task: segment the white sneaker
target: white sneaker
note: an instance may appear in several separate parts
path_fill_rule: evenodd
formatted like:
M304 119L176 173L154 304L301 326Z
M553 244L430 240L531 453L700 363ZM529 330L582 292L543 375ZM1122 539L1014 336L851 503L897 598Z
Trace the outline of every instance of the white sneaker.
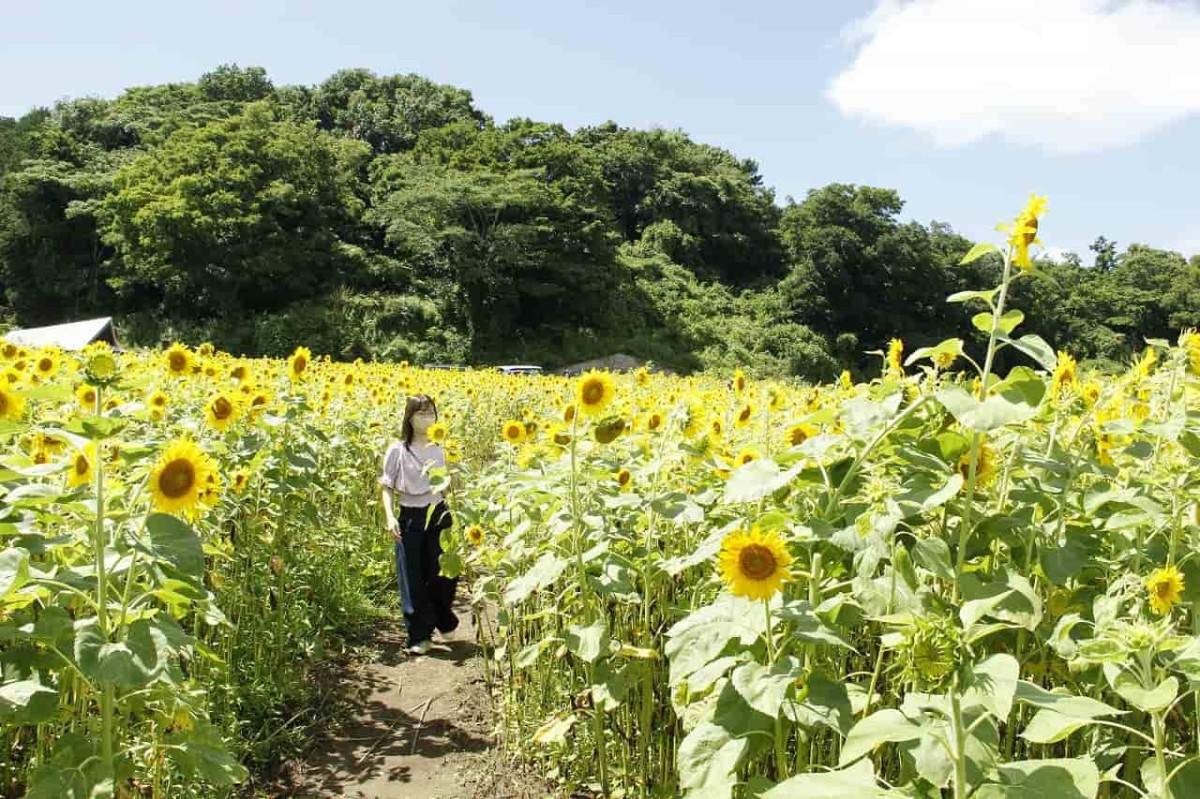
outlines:
M432 649L432 642L428 639L426 639L406 647L406 652L412 655L425 655Z

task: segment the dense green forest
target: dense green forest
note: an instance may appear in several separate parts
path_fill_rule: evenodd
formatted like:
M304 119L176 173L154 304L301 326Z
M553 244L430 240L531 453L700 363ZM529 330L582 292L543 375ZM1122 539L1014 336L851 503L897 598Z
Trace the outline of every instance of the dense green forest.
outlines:
M299 343L333 356L483 363L521 360L553 365L621 351L684 370L741 366L754 373L827 378L845 365L864 368L893 335L912 348L956 335L973 336L967 309L943 303L952 291L993 282L994 261L957 265L970 243L944 223L903 221L901 196L891 189L833 183L780 204L754 163L676 131L627 129L613 123L572 131L554 123L519 118L499 124L476 106L470 92L413 75L380 77L366 70L340 71L318 86L275 86L262 69L222 66L194 82L133 88L113 100L79 98L0 122L0 278L5 313L13 324L38 325L94 315L117 315L127 342L209 341L232 352L281 356ZM1100 236L1093 268L1073 257L1039 264L1050 279L1020 283L1015 300L1036 333L1082 359L1119 362L1150 336L1169 336L1200 319L1200 260L1138 244L1123 250Z

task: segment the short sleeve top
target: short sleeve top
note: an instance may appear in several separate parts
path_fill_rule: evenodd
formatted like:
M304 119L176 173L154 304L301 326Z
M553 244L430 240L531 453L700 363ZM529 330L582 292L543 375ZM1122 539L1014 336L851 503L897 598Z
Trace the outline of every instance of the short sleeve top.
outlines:
M385 455L379 484L399 494L399 504L408 507L424 507L442 501L442 495L432 490L428 470L446 466L445 453L441 446L433 443L407 445L402 442L394 442L389 447Z

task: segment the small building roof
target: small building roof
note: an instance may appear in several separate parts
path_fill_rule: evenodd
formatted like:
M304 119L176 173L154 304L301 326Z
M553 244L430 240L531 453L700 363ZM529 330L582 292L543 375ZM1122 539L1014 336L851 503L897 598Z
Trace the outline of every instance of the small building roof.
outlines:
M622 353L611 355L562 367L559 371L560 374L569 375L576 375L589 370L631 371L646 365L647 361Z
M80 350L90 343L99 340L105 341L114 347L118 347L111 316L54 325L12 330L4 334L4 338L13 343L28 347L56 346L64 350Z

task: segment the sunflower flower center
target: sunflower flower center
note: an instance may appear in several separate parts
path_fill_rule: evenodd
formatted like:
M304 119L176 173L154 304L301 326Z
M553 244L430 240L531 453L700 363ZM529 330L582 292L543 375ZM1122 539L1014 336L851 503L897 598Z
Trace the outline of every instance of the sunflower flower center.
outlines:
M182 497L192 490L196 483L196 474L194 465L188 460L183 457L172 461L164 467L159 478L159 487L163 495L171 499L177 499Z
M747 577L754 580L765 580L774 574L778 564L772 551L767 547L757 544L749 544L742 549L738 557L739 570Z
M214 417L220 420L224 420L228 418L232 415L233 409L232 403L225 397L218 397L213 403L212 409Z
M581 398L584 403L588 405L596 404L602 401L605 393L604 384L597 380L592 380L584 384L581 393Z

